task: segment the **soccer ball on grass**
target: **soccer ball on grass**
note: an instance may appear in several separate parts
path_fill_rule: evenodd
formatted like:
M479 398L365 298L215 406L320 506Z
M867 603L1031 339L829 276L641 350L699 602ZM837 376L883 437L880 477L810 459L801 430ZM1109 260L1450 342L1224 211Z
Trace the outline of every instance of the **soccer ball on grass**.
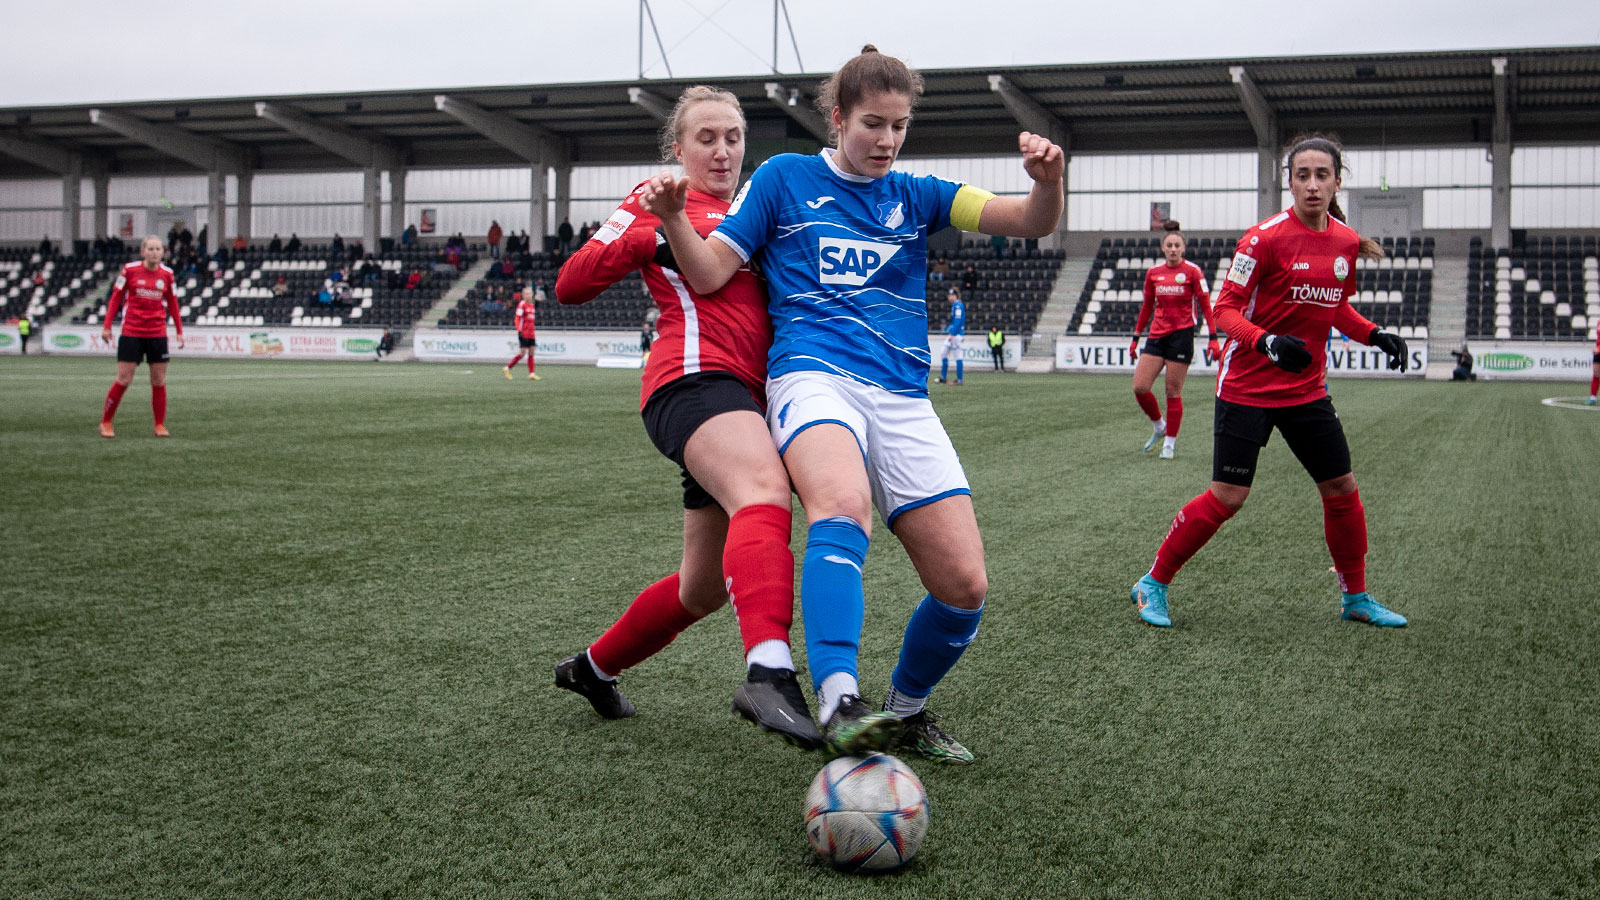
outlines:
M914 772L901 760L885 754L873 753L863 756L846 756L832 760L817 774L808 790L805 809L806 837L814 850L841 871L874 873L892 871L906 864L920 848L929 824L929 805L924 787Z

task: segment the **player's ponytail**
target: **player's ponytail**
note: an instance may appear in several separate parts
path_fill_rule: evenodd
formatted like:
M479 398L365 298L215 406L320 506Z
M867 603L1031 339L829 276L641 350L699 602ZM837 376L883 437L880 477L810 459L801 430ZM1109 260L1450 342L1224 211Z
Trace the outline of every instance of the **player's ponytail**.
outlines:
M838 134L833 122L833 110L837 107L844 117L869 95L884 93L898 93L909 97L914 108L918 97L924 92L924 80L920 74L900 60L883 54L873 44L866 44L858 56L848 61L820 86L816 105L828 125L831 142L837 143Z
M1342 147L1335 134L1320 133L1302 133L1291 140L1286 155L1285 169L1292 173L1294 159L1300 152L1319 151L1330 155L1336 175L1345 171L1342 162ZM1385 255L1380 243L1375 239L1357 234L1360 242L1358 255L1373 260L1382 259ZM1347 218L1339 204L1336 193L1329 200L1328 215L1349 226Z

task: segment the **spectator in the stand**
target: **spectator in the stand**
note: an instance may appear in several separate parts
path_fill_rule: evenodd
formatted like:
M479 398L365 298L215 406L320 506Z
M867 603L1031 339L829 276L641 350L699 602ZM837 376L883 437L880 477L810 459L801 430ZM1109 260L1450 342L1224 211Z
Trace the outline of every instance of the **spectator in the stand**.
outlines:
M42 239L39 245L38 252L41 257L48 257L52 255L53 249L53 245L46 234Z
M942 282L949 275L950 269L949 262L941 255L930 267L929 273L932 280Z
M395 343L395 337L390 328L391 327L385 326L382 336L379 341L375 351L375 361L380 361L384 356L392 353Z
M508 281L514 278L515 270L515 266L512 258L506 257L497 265L500 271L500 276Z
M346 273L344 267L335 267L328 276L328 280L331 284L336 285L346 279Z
M408 224L401 236L401 247L408 247L416 243L418 239L418 232L415 224Z
M530 242L530 238L525 228L520 232L519 241L519 251L526 254L532 252Z
M490 291L479 305L480 310L486 312L500 312L505 310L506 306L496 294Z
M291 237L288 242L284 247L284 252L291 254L298 252L302 246L301 242L296 233L291 233Z
M333 301L333 296L331 288L326 285L316 293L315 298L317 304L324 307L331 306Z
M274 254L282 252L284 248L283 243L279 235L275 233L268 245L267 250L269 254Z
M241 234L236 236L231 247L235 253L242 253L248 249L248 242L245 236Z
M345 249L345 245L341 235L335 232L330 245L330 255L342 255Z
M288 287L284 276L279 276L271 289L273 297L280 298L286 295L288 291Z
M169 228L165 245L169 253L175 253L179 245L179 227L181 223L173 223Z
M544 284L541 280L533 288L533 297L536 302L543 302L548 298Z
M199 255L203 256L207 255L209 235L209 224L202 226L194 245Z
M978 276L973 266L969 263L961 274L961 281L963 290L969 292L977 288L978 280Z
M1452 381L1476 381L1476 374L1472 371L1474 359L1467 344L1463 343L1458 351L1451 351L1450 355L1455 359L1456 365L1452 372Z
M570 251L573 243L574 234L574 230L568 218L564 217L557 230L557 235L559 248L564 252Z
M501 255L501 242L503 235L503 231L497 220L493 220L489 228L486 236L486 240L491 258L499 258Z
M364 247L361 239L354 239L347 245L346 258L351 261L356 261L361 259L364 255Z
M37 288L42 288L45 284L47 282L42 268L37 270L33 273L32 280L33 285Z
M450 243L447 244L443 251L443 258L446 264L450 266L459 268L462 260L460 248L454 244L452 238Z
M92 255L97 258L101 257L107 252L108 246L108 240L104 238L98 237L93 241L92 248Z
M419 269L413 269L407 276L406 281L404 286L406 290L415 290L419 288L424 277L423 272Z

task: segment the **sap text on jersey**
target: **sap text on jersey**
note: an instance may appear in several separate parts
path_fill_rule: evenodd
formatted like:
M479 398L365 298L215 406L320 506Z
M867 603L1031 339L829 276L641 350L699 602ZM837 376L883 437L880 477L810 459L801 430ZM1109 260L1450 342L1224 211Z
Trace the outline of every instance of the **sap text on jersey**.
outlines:
M899 251L900 245L866 241L822 237L819 241L819 277L822 284L863 285Z
M1290 287L1291 301L1329 307L1336 307L1343 299L1344 287L1331 287L1297 284Z

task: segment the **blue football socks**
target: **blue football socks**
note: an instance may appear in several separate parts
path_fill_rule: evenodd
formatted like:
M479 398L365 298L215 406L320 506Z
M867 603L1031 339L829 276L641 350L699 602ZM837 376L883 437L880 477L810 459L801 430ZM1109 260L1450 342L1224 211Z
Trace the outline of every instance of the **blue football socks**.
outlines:
M960 658L977 634L982 608L970 610L953 607L938 600L929 594L921 601L907 625L898 663L892 674L891 682L895 692L909 698L925 698Z
M948 374L949 362L948 358L941 358L941 366L939 379L941 382L946 380Z
M958 358L956 364L956 379L959 383L964 380L964 359Z
M819 688L830 674L842 672L855 677L864 616L864 595L862 571L870 540L860 525L848 517L833 517L813 523L809 528L801 578L801 602L809 669L814 688Z

